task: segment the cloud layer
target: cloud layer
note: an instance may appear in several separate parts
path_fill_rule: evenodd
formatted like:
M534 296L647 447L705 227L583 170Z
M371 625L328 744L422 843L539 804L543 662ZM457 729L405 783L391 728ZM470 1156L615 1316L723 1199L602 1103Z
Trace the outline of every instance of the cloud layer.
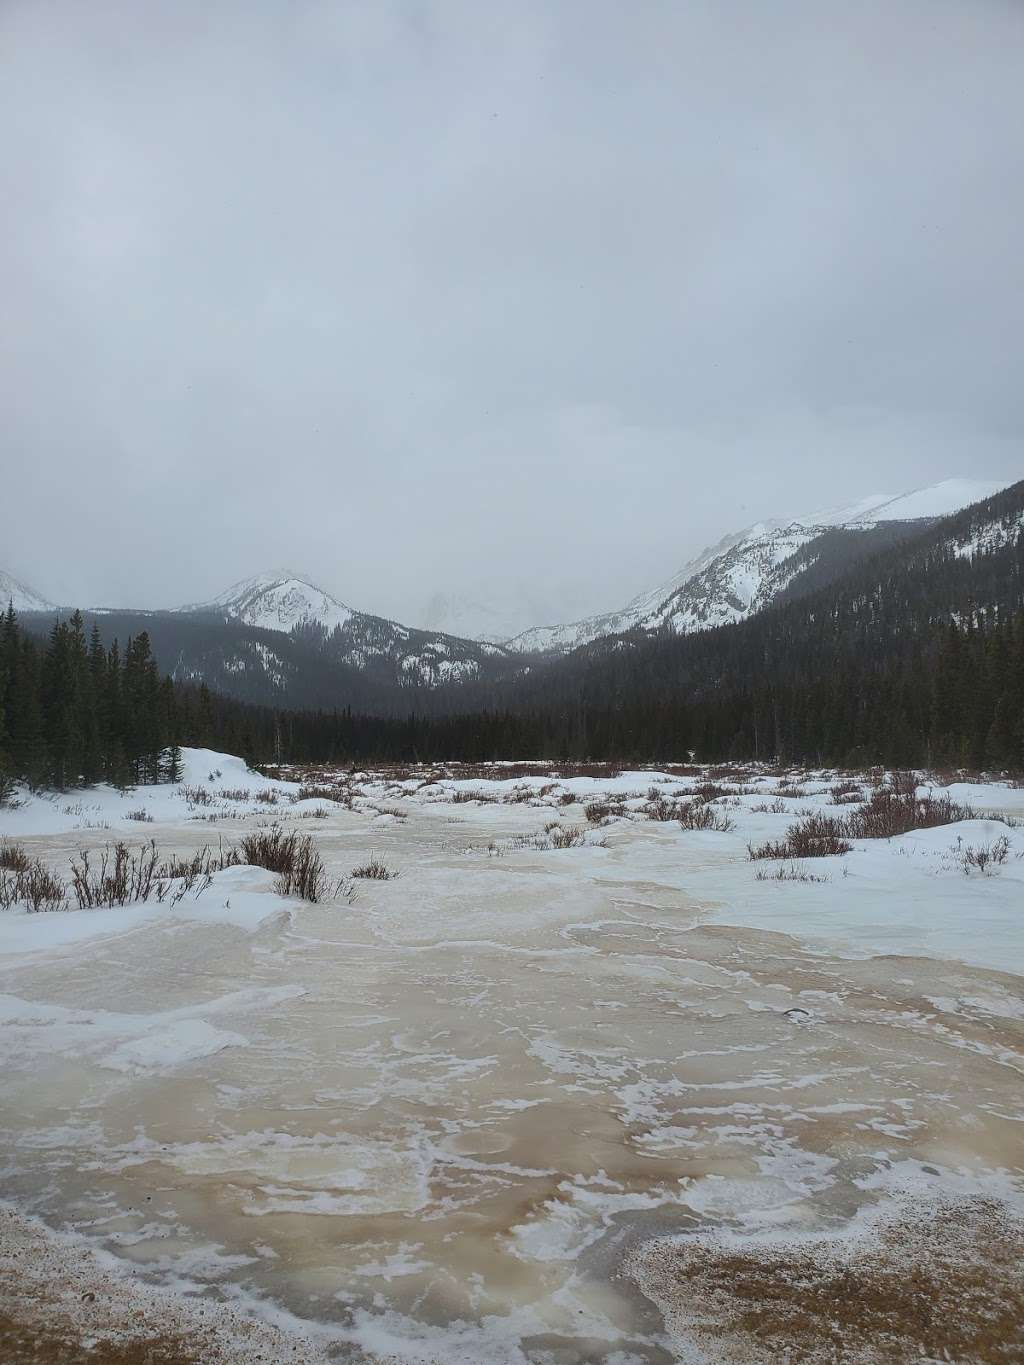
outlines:
M170 606L282 561L305 569L356 606L413 619L436 588L485 593L514 583L568 614L617 606L724 532L755 519L960 475L1024 474L1020 337L1024 313L1024 8L1014 0L682 3L387 3L153 3L8 0L0 11L0 242L3 537L0 564L60 599Z

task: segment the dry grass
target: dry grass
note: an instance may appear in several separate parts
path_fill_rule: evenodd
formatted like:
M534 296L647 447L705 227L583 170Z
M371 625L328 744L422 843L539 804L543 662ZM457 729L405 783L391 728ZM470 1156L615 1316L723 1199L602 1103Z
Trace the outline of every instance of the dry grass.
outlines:
M760 868L755 875L755 880L762 882L790 882L813 883L827 883L832 880L828 875L812 873L794 864L782 864L772 869Z
M848 1244L814 1240L747 1251L705 1240L659 1247L644 1257L643 1279L698 1339L710 1358L720 1362L758 1361L810 1365L904 1365L921 1360L959 1362L965 1365L1006 1365L1024 1359L1024 1230L994 1201L977 1198L962 1204L947 1204L934 1211L914 1211L864 1240Z
M351 871L350 876L355 879L385 881L396 879L399 875L398 871L391 869L374 854L368 861Z

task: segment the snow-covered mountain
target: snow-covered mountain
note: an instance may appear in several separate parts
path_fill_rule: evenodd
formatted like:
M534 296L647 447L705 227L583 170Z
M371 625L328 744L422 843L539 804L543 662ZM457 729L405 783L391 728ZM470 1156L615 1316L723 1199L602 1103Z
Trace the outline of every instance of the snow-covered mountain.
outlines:
M373 673L403 686L435 686L484 677L498 661L508 658L508 651L485 641L462 638L437 631L424 631L350 608L329 592L288 570L260 575L241 581L207 602L179 608L179 614L218 615L256 629L300 636L307 645L313 644L327 660ZM246 640L232 645L230 658L221 645L221 668L229 673L262 672L269 678L280 675L279 687L285 687L285 662L268 645Z
M11 575L0 569L0 609L5 610L12 603L16 612L43 611L54 611L54 605L33 589Z
M310 583L289 569L254 576L236 583L208 602L179 608L183 612L201 612L220 613L254 627L288 632L298 625L314 623L329 631L345 625L356 613L325 590Z
M815 563L816 556L808 548L834 530L865 531L891 524L923 525L988 497L1008 486L1009 481L951 479L903 495L880 494L866 497L853 504L816 511L793 519L761 522L726 537L686 565L671 580L638 597L618 611L563 625L533 628L506 642L508 648L522 653L566 651L609 635L637 629L648 631L666 629L682 634L739 621L764 609Z

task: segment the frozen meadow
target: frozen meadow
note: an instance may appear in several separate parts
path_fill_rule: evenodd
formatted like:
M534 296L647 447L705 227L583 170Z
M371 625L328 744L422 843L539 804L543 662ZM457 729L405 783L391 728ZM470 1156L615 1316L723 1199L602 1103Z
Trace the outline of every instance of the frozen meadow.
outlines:
M112 908L0 913L0 1135L4 1198L0 1312L96 1342L146 1333L167 1343L164 1360L330 1360L567 1365L577 1362L1019 1360L1024 1199L1024 829L1024 789L997 783L937 788L976 817L883 839L855 839L845 856L752 861L747 853L811 815L840 817L871 788L837 773L678 769L621 773L514 765L259 776L231 756L189 749L181 785L35 796L0 814L0 835L64 876L72 856L121 840L184 856L274 823L313 837L340 893L314 904L280 895L272 871L232 865L183 896ZM928 1312L912 1313L894 1287L910 1274ZM682 828L701 807L721 828Z

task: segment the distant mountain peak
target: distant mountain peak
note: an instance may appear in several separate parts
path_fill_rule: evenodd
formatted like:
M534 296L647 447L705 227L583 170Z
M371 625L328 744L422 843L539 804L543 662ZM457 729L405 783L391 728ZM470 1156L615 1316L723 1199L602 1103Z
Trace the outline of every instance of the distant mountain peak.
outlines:
M10 603L17 612L40 611L51 611L56 609L55 605L33 589L12 575L0 570L0 611L6 611Z
M261 573L235 583L210 601L181 608L180 611L219 611L248 625L263 629L288 632L298 625L312 623L322 625L328 632L345 625L355 614L352 609L328 592L290 569L284 569Z

